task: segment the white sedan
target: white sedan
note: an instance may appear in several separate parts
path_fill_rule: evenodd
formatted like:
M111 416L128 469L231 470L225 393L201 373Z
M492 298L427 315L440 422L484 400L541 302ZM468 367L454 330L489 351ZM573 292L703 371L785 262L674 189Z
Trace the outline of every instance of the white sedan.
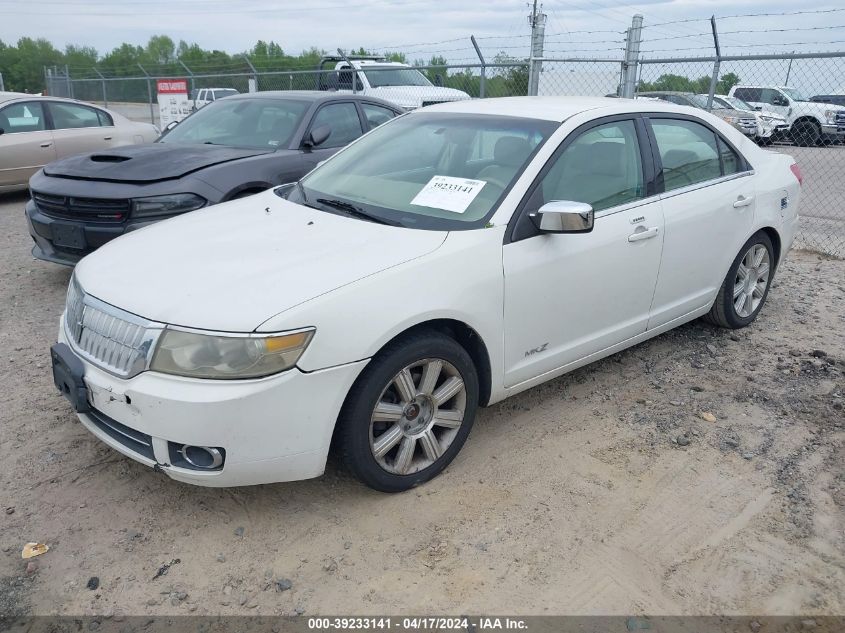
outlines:
M54 378L87 429L111 447L178 480L202 485L230 486L304 479L322 474L331 444L354 474L372 488L400 492L434 477L455 458L470 432L478 406L486 406L702 316L728 329L748 326L762 309L778 264L789 249L797 227L801 174L792 157L762 150L727 123L703 111L660 102L596 98L518 97L449 103L414 111L376 128L294 184L176 218L117 239L81 261L71 281L57 344L52 349Z

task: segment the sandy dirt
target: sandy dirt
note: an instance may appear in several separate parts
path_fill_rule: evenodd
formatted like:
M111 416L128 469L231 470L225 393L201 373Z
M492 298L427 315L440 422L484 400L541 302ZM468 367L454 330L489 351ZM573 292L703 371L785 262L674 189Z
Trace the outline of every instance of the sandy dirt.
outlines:
M204 489L177 483L106 448L78 423L50 381L48 347L54 340L70 271L32 259L22 211L24 196L0 198L0 564L0 614L286 614L349 613L678 614L844 614L845 605L845 262L802 252L791 253L756 324L734 333L695 322L482 411L464 450L442 476L415 491L391 496L367 490L331 464L323 477L311 481L228 490ZM28 540L51 546L28 571L20 550Z

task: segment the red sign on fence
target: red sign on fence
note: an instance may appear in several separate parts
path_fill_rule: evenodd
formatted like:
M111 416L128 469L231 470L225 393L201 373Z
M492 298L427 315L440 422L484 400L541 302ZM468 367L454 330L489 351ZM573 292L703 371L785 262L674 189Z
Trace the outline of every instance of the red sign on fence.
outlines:
M157 79L157 94L184 94L188 92L186 79Z

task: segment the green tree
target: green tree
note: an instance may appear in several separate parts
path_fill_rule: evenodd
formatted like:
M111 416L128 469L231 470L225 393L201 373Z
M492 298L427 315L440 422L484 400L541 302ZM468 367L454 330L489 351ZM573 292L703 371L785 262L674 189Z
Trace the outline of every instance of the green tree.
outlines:
M721 76L717 84L717 94L728 94L732 87L740 83L741 79L738 75L732 72L730 72Z

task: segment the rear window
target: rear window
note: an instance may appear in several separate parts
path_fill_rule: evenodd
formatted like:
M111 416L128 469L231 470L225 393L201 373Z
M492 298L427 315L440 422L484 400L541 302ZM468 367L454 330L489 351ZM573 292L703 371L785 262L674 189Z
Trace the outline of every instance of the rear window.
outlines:
M758 88L736 88L732 95L747 102L761 102L761 94L762 90Z

